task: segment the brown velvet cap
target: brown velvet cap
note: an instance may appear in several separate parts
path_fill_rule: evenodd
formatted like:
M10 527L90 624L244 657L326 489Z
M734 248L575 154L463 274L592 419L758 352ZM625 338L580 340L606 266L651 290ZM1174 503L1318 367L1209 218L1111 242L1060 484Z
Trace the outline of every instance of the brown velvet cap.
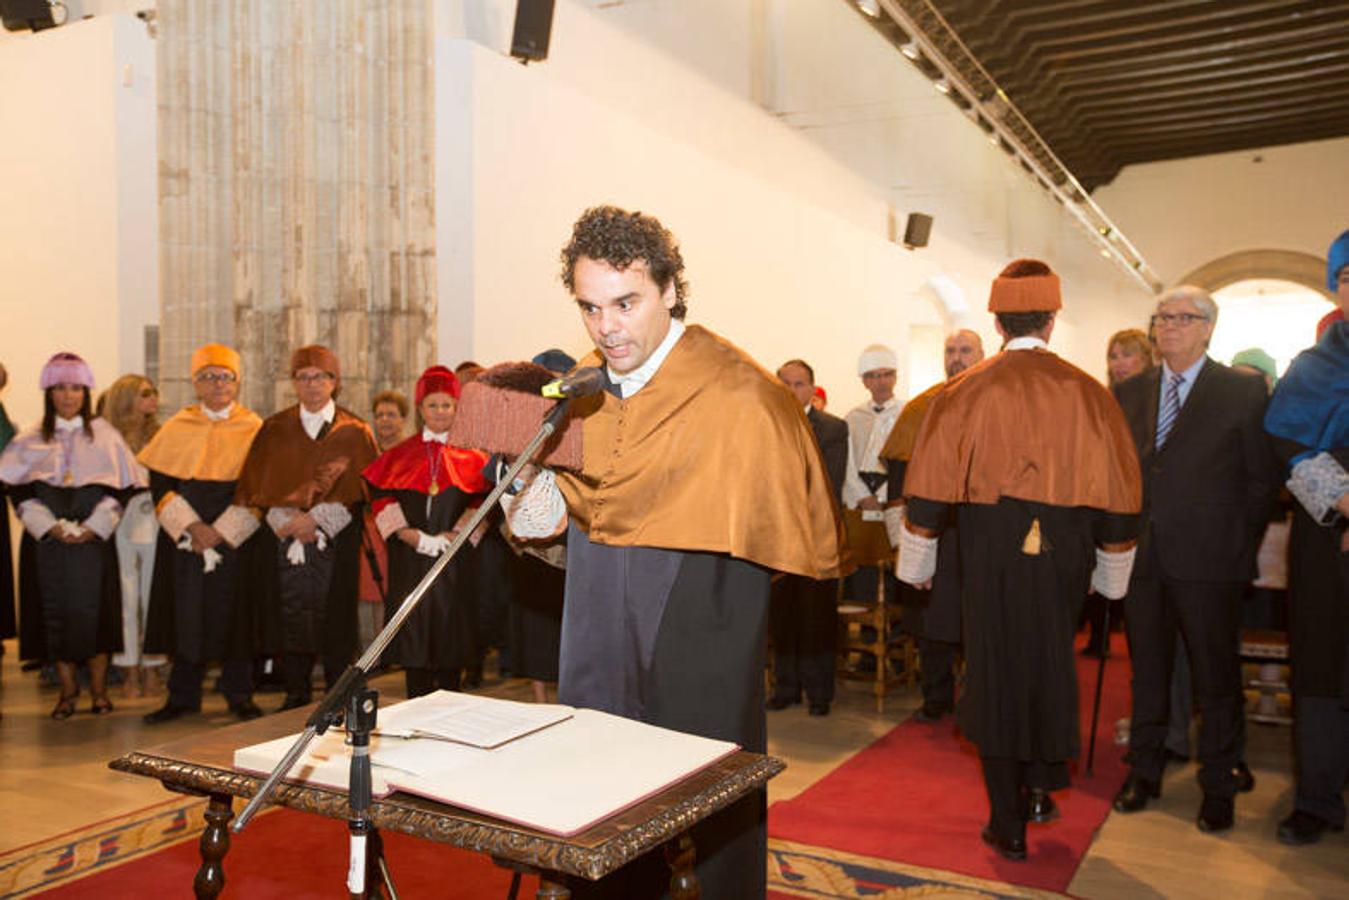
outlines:
M337 356L329 349L321 345L315 344L298 348L292 355L290 370L292 376L303 368L314 367L326 372L336 378L340 378L340 365Z
M989 298L988 311L995 313L1054 312L1062 308L1060 279L1044 262L1032 259L1018 259L1008 264L993 282Z

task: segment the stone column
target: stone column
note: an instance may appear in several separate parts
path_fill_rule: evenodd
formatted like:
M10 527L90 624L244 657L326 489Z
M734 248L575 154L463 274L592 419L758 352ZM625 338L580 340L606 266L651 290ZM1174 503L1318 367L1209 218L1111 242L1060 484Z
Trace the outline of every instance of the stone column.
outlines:
M293 402L286 365L294 347L319 342L336 350L343 364L342 404L365 416L370 395L389 386L407 391L435 355L434 116L431 0L231 0L160 0L158 52L162 302L161 349L163 388L168 403L181 404L191 397L186 368L192 348L211 339L233 344L244 358L243 402L265 415Z

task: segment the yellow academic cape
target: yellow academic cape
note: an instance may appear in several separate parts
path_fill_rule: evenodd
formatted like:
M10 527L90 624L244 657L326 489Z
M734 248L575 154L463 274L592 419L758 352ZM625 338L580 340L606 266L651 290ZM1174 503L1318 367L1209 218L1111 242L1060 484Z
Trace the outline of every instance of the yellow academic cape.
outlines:
M729 554L777 571L821 579L839 576L842 533L834 493L805 414L791 393L740 349L698 326L688 326L652 379L626 401L607 392L575 403L574 414L583 417L583 463L582 472L556 471L573 522L595 543ZM604 365L597 351L581 361L582 366Z
M943 381L935 384L920 394L910 399L903 407L879 455L883 459L906 462L912 459L913 451L921 425L933 398L947 383Z
M197 403L176 412L159 430L138 455L137 460L148 469L176 479L229 482L237 480L250 447L263 422L258 415L236 403L224 420L211 420ZM175 495L171 492L160 500L159 509Z
M903 495L948 503L996 504L1002 496L1069 508L1081 506L1122 514L1137 514L1141 508L1141 480L1136 452L1125 417L1109 392L1089 375L1045 349L1002 351L950 380L933 397L921 425L905 478Z

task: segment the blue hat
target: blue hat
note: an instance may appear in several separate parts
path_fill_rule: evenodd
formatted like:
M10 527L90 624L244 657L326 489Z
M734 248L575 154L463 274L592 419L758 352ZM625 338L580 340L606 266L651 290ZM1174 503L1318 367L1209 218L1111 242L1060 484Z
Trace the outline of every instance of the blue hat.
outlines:
M553 348L542 352L533 358L532 362L556 374L565 374L576 366L576 360L562 350Z
M1349 229L1341 234L1330 246L1328 253L1327 285L1329 290L1333 295L1338 289L1337 281L1340 270L1349 264Z

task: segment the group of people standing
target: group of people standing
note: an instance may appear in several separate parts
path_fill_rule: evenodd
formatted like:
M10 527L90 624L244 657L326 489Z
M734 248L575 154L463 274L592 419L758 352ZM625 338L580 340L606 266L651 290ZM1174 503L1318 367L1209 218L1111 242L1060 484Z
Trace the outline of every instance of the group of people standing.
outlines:
M254 701L255 684L270 665L286 690L282 710L310 703L316 661L329 687L437 558L487 487L481 471L486 455L445 443L461 387L453 370L433 365L416 383L417 434L401 440L406 401L393 392L375 397L375 419L388 445L382 453L368 424L338 403L341 365L333 351L315 344L294 351L289 369L298 403L264 420L238 402L242 360L229 346L208 343L192 354L190 375L196 401L158 424L158 392L142 376L122 376L93 407L95 381L89 365L71 352L53 355L40 374L45 406L43 423L5 442L0 477L24 527L18 582L22 615L15 623L13 596L0 597L5 637L22 630L19 653L24 660L54 663L61 687L52 718L67 719L76 712L79 668L88 668L93 714L111 711L107 674L110 659L133 677L169 666L166 702L143 718L152 725L200 711L208 664L220 663L219 688L233 714L244 721L263 714ZM409 696L458 686L461 672L481 665L474 611L478 585L475 552L457 558L381 658L405 669ZM553 662L533 656L536 678L555 680L562 585L553 581ZM536 645L548 645L546 621L528 630ZM378 584L378 601L360 604L363 584ZM377 606L379 614L362 616L359 608ZM510 583L508 571L489 574Z

